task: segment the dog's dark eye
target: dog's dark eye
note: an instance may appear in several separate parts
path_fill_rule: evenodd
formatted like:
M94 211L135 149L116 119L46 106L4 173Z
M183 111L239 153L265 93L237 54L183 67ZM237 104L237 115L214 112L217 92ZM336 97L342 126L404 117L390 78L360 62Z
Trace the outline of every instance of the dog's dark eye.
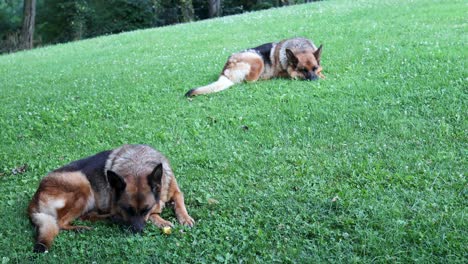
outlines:
M300 70L303 72L306 73L308 72L308 69L306 68L304 68Z
M140 210L140 215L143 216L147 214L152 209L149 207L147 208L143 208L145 209Z
M312 69L313 72L314 70L314 72L319 68L316 66L315 65Z
M132 216L136 215L136 212L134 208L127 206L121 206L122 210L125 211L128 215Z

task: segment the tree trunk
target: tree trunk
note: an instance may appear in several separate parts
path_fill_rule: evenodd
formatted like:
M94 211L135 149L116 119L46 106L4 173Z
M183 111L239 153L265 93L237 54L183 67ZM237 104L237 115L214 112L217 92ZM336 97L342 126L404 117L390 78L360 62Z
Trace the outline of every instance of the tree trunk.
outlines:
M36 6L36 0L24 0L23 13L23 21L20 40L20 49L29 49L33 48L34 28L35 24Z
M182 21L185 22L189 22L194 20L194 10L192 2L192 0L179 0L182 16Z
M216 17L221 15L221 0L209 0L209 17Z

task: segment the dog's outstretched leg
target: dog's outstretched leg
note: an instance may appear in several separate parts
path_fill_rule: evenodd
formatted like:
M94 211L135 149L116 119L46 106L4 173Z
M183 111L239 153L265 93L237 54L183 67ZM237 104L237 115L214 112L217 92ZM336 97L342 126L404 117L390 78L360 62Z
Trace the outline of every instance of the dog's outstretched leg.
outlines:
M37 230L37 235L35 244L32 252L38 253L42 253L48 250L51 246L54 239L59 233L59 227L57 223L56 218L48 214L44 213L32 213L31 216L31 220L35 226Z
M185 96L189 97L204 94L214 93L217 92L227 89L233 85L236 84L230 80L225 76L221 75L217 81L208 85L197 88L192 89L188 91L185 95Z
M247 51L247 52L236 53L231 56L226 63L218 80L215 82L208 85L190 90L186 94L187 97L218 92L226 89L232 86L232 85L246 81L252 82L258 80L264 69L264 64L261 56L256 53Z

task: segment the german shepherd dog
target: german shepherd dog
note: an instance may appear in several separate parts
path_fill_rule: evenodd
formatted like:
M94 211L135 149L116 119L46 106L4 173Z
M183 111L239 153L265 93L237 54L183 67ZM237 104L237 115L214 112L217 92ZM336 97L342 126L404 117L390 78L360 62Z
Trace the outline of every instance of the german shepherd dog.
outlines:
M54 239L58 234L60 230L88 230L92 228L85 226L75 226L70 223L79 217L90 220L108 219L114 222L128 226L132 232L137 233L142 232L147 219L159 227L172 226L172 223L161 218L160 214L166 202L173 201L176 215L180 223L190 227L194 225L194 220L189 215L185 207L183 195L179 188L168 160L161 153L147 145L124 145L116 149L103 152L71 163L49 173L41 182L38 189L29 205L28 212L31 221L36 228L37 234L33 252L45 252L50 248Z
M320 59L322 48L322 44L318 49L310 40L303 38L284 39L278 43L269 43L231 55L225 65L217 81L208 85L190 90L185 94L187 97L218 92L226 89L233 85L244 81L253 82L259 79L269 79L278 77L307 80L314 80L325 77L321 74L322 68L320 64Z

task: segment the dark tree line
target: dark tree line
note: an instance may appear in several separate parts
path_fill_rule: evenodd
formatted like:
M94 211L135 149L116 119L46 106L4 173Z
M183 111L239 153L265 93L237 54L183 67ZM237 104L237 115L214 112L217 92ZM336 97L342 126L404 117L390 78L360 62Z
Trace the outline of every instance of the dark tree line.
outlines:
M250 11L314 1L315 0L256 0L252 1L240 0L0 0L0 53L9 52L24 49L29 49L35 46L72 41L103 35L144 28L155 27L204 19L220 16L236 14Z

